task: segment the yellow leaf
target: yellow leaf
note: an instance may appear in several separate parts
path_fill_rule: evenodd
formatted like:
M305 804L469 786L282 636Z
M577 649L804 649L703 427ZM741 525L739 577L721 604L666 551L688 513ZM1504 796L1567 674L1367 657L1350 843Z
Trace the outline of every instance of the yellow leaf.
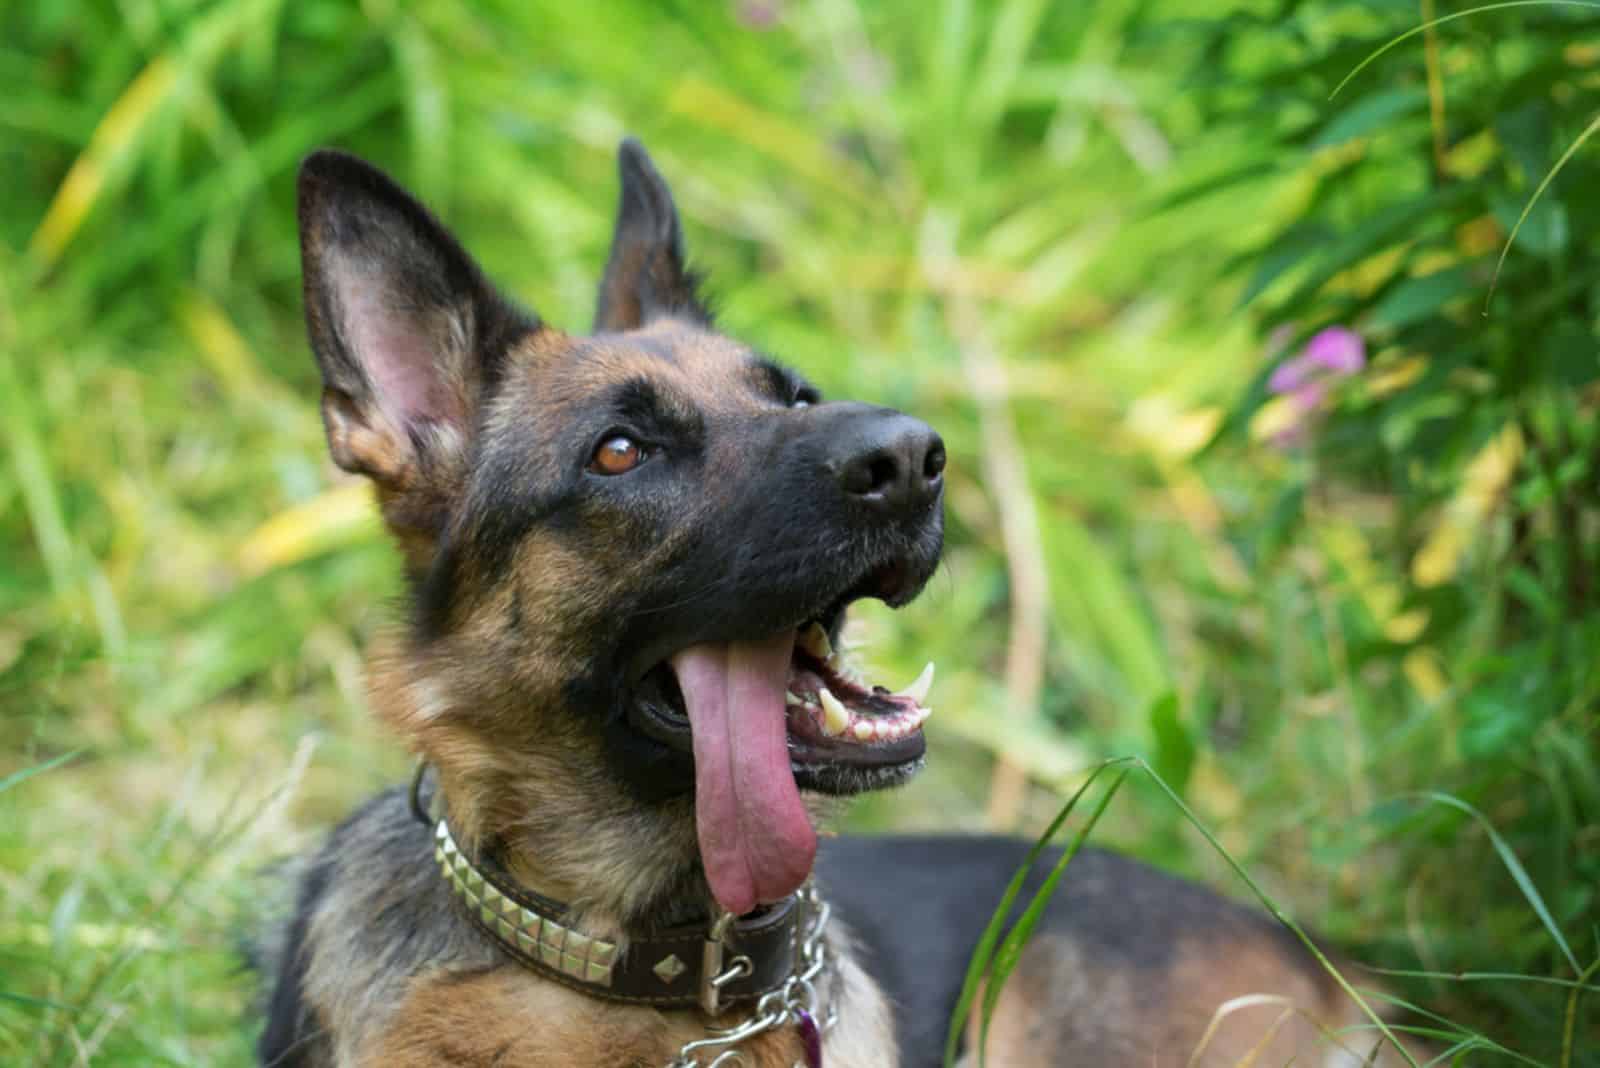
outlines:
M1411 384L1423 374L1427 366L1427 360L1419 356L1413 356L1383 367L1375 368L1364 380L1365 388L1371 397L1381 397L1398 391Z
M690 74L675 85L668 97L667 110L720 129L780 161L792 171L863 204L869 203L868 182L860 166L829 148L803 127L753 106L743 98Z
M1409 682L1421 697L1430 702L1439 699L1448 689L1448 681L1444 673L1440 656L1430 648L1418 648L1407 653L1402 662L1402 670Z
M1442 512L1436 525L1412 561L1412 580L1421 587L1437 586L1454 578L1471 537L1499 504L1522 457L1523 441L1519 426L1509 423L1480 449L1464 470L1460 487Z
M160 55L150 62L130 84L103 117L91 136L89 144L72 165L30 241L30 252L46 264L54 262L88 215L97 200L115 160L135 143L150 116L165 100L175 81L176 68L168 56Z
M1223 410L1217 406L1206 406L1186 411L1172 398L1163 394L1152 394L1138 399L1129 410L1128 421L1131 430L1154 452L1176 459L1184 459L1199 451L1214 435L1223 418Z
M350 482L328 490L310 500L286 509L264 522L240 545L236 555L239 568L248 577L254 577L274 569L296 563L335 544L346 544L363 538L379 529L379 518L369 485L363 482Z
M1413 581L1419 586L1425 588L1437 586L1449 581L1456 573L1466 542L1464 533L1454 517L1447 513L1431 533L1413 559L1411 568Z
M1269 441L1292 429L1303 417L1294 398L1287 396L1277 396L1266 402L1252 417L1249 429L1250 438L1256 442Z
M177 309L179 321L228 392L241 396L259 393L263 387L255 353L219 306L201 293L191 292L179 304Z
M1415 640L1425 629L1429 621L1429 613L1422 609L1415 609L1393 616L1383 625L1383 633L1389 641L1399 644L1406 644Z

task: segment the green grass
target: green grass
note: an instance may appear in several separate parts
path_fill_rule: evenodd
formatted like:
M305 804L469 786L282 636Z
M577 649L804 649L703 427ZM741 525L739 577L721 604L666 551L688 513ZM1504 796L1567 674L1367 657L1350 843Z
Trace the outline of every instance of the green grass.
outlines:
M614 145L625 131L642 137L673 184L727 328L800 366L829 392L914 410L939 427L951 449L948 566L906 611L863 611L873 659L891 679L937 660L932 768L914 788L858 805L857 827L983 826L992 811L1037 834L1100 758L1142 754L1278 907L1388 968L1407 999L1526 1058L1475 1052L1470 1063L1600 1064L1600 1017L1572 984L1599 952L1600 792L1593 668L1514 751L1481 744L1544 691L1475 691L1474 670L1508 651L1495 628L1540 593L1481 553L1463 564L1474 587L1460 644L1414 649L1444 665L1445 690L1421 689L1382 636L1408 572L1380 535L1404 493L1305 481L1297 458L1258 444L1199 448L1267 365L1237 284L1216 284L1217 263L1242 256L1295 215L1311 160L1283 163L1286 174L1200 196L1195 183L1251 162L1253 146L1215 129L1184 78L1202 47L1181 4L786 3L774 29L744 6L67 0L0 11L0 443L0 1064L248 1064L254 986L236 954L268 861L308 844L360 798L406 773L407 759L366 717L360 655L398 589L395 556L326 459L299 312L293 167L315 145L340 144L381 163L429 200L504 285L560 326L586 326L614 204ZM1100 820L1094 836L1245 897L1250 890L1153 782L1134 775ZM1302 21L1310 37L1375 17L1323 3ZM1468 813L1410 798L1441 790L1469 802L1502 837L1492 840ZM1321 92L1281 106L1314 116L1355 52ZM23 781L4 777L70 753L71 759ZM1581 653L1589 628L1548 629ZM1540 917L1501 847L1545 904Z

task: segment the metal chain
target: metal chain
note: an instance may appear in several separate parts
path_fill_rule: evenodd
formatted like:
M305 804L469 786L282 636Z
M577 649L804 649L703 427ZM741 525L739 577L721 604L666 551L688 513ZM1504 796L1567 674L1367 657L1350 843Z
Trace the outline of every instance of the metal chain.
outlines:
M823 933L832 910L809 881L798 892L802 907L806 910L808 925L801 940L795 967L783 985L767 993L758 1001L754 1011L742 1022L726 1029L713 1028L708 1036L685 1044L664 1068L730 1068L748 1063L739 1045L745 1041L790 1023L798 1024L807 1017L815 1021L819 1031L825 1034L837 1021L837 1007L828 1004L823 1012L823 1000L817 989L817 982L828 965ZM717 985L734 978L737 970L746 964L741 957L712 982ZM699 1055L715 1053L710 1061L702 1062Z

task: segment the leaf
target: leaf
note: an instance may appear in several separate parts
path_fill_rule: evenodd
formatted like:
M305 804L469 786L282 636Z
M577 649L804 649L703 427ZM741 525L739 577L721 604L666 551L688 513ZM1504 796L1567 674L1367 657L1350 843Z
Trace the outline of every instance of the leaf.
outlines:
M1370 314L1370 326L1380 329L1397 329L1430 317L1452 301L1466 295L1474 288L1468 268L1464 264L1419 277L1409 278L1395 286L1374 308Z
M1280 166L1276 160L1257 160L1219 174L1214 174L1181 186L1162 195L1153 201L1147 210L1152 215L1184 207L1217 193L1229 190L1256 180L1269 177L1279 172Z
M1099 657L1140 707L1171 688L1171 678L1159 634L1133 584L1128 581L1121 564L1086 527L1061 508L1050 512L1051 534L1046 549L1054 623L1061 633L1075 639Z
M1173 784L1178 793L1184 793L1192 770L1197 748L1189 729L1181 719L1179 698L1175 693L1169 692L1153 701L1149 710L1149 718L1156 745L1154 763L1159 774Z
M1519 108L1499 113L1495 116L1493 126L1494 134L1521 174L1522 179L1531 184L1548 169L1551 156L1551 148L1554 132L1548 104L1542 100L1534 100Z
M1420 87L1380 91L1362 98L1349 108L1332 118L1313 139L1309 146L1313 151L1340 144L1371 133L1388 123L1424 108L1427 102L1427 92Z
M1492 214L1503 229L1514 232L1522 250L1538 256L1551 257L1564 251L1570 238L1569 214L1563 203L1550 197L1543 197L1528 202L1526 208L1508 196L1496 196L1492 202Z
M1273 240L1271 246L1260 255L1257 268L1237 302L1236 308L1241 309L1247 306L1286 272L1309 260L1327 245L1334 235L1333 229L1318 221L1308 221L1296 225Z

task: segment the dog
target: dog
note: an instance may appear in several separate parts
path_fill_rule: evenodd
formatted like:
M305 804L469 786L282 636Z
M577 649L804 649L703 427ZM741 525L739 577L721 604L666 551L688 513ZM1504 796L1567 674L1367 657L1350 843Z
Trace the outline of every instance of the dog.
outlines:
M272 1068L791 1065L869 1068L937 1065L970 954L1028 843L1000 837L825 838L815 831L850 794L905 784L925 761L926 677L899 693L865 681L836 646L849 604L870 597L901 607L917 595L940 561L945 447L932 427L896 410L824 399L800 374L717 330L686 253L670 189L640 144L628 139L619 149L620 204L591 334L566 334L498 293L454 237L396 182L356 157L324 149L303 162L298 187L306 322L323 385L321 409L333 462L368 479L405 564L407 616L371 656L369 693L376 712L422 759L417 780L366 803L297 868L292 910L263 944L271 982L258 1058ZM1364 1018L1301 944L1267 917L1114 854L1083 850L999 996L985 1052L990 1065L1382 1064L1372 1032L1347 1032Z

